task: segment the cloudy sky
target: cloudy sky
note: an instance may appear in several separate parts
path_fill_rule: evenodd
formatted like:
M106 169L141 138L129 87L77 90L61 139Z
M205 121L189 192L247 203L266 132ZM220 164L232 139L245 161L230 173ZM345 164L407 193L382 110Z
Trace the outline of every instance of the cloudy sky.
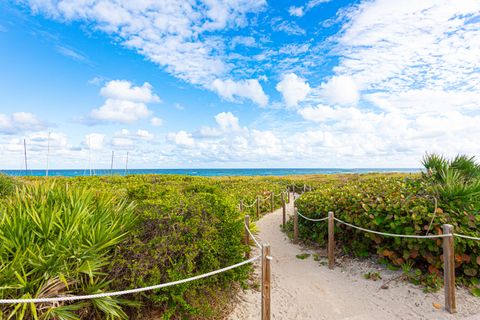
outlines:
M23 142L26 138L31 168L46 168L47 145L50 144L50 168L86 168L90 156L96 168L109 168L111 152L115 150L116 166L122 167L127 151L131 167L143 168L312 167L417 167L424 152L480 154L480 0L402 0L345 1L339 0L280 1L244 0L136 0L6 0L0 4L0 169L23 169Z

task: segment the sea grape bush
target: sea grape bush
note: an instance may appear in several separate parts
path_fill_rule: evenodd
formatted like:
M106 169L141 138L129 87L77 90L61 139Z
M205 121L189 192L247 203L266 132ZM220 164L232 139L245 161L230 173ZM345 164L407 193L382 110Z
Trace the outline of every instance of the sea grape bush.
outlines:
M474 226L480 222L480 216L474 212L451 210L451 203L439 203L436 208L433 195L429 193L430 184L419 176L407 177L397 177L379 176L363 179L353 176L349 181L341 181L305 194L297 202L298 210L303 214L314 218L325 217L328 211L333 211L336 217L349 223L366 228L387 233L425 235L427 231L431 234L440 234L442 224L447 223L454 225L455 232L479 236ZM422 271L426 277L434 278L442 273L442 239L417 239L395 238L366 233L337 223L335 233L337 243L346 251L359 256L376 254L382 259L396 266L411 264ZM480 269L480 243L475 241L455 238L455 254L456 270L459 282L473 282ZM325 223L313 223L299 218L299 227L300 237L305 240L325 245L327 238L327 227Z

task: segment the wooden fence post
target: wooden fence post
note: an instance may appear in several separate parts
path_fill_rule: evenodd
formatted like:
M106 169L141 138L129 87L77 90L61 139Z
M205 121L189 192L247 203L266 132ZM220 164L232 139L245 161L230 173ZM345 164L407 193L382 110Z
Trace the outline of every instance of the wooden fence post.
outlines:
M249 215L245 215L245 237L244 241L246 245L249 246L250 240L249 231L250 225L249 221L250 223ZM250 257L250 248L248 247L246 253L246 258L249 259Z
M270 295L271 287L271 265L270 267L271 262L270 249L270 245L264 244L262 247L262 315L261 320L270 320L271 316L271 293Z
M285 229L286 219L286 206L285 199L283 193L282 194L281 200L282 202L282 223L283 229Z
M456 312L455 282L455 272L454 249L454 245L453 226L448 224L443 224L443 234L451 234L451 236L443 237L443 246L444 268L444 279L445 301L445 309L452 314Z
M257 220L260 216L260 203L259 196L257 196L256 201L256 206L257 216Z
M335 251L334 253L335 248L334 227L334 213L332 212L328 212L328 265L329 269L334 269L335 261Z
M291 201L291 196L290 198L291 194L291 192L290 189L287 193L288 201L289 204Z
M306 184L304 184L303 189L303 193L307 192L306 191Z
M240 212L243 212L244 210L244 204L242 199L240 202Z
M274 202L275 196L273 191L271 194L271 211L273 214L274 210Z
M294 239L293 241L295 244L298 243L298 210L295 206L294 208L294 215L293 219L294 225Z

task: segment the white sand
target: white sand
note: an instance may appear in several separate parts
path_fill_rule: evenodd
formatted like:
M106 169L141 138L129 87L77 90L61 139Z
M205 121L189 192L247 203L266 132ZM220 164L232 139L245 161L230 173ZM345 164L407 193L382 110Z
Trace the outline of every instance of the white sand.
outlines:
M281 219L281 209L265 216L256 223L260 231L257 237L264 243L270 243L273 258L272 265L272 302L271 306L273 319L408 319L480 319L480 298L473 297L466 291L461 289L457 290L457 314L451 315L444 310L444 296L442 291L435 293L424 293L421 288L404 281L391 282L388 289L379 289L384 282L399 275L400 273L387 270L367 261L350 260L343 262L332 271L325 266L325 261L314 261L312 256L304 260L297 259L296 255L303 252L301 246L293 245L280 229ZM261 319L260 291L250 289L241 292L238 298L238 303L228 319ZM380 272L382 280L374 281L364 279L363 275L368 271ZM255 266L255 282L260 283L260 266L258 262ZM438 310L432 305L437 302L441 306ZM290 206L288 212L293 211Z

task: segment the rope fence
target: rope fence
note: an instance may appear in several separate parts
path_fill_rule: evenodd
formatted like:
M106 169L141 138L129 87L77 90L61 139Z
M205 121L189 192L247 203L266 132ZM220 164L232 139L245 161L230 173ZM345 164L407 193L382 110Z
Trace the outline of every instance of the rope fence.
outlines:
M212 276L254 262L262 257L259 255L236 264L220 269L196 276L184 279L162 284L139 288L120 291L78 296L68 296L49 298L16 299L0 299L0 304L36 303L47 303L62 302L94 299L124 295L159 289L177 285Z
M435 239L442 238L443 242L444 283L445 297L445 309L451 313L456 313L455 278L454 237L480 241L480 237L476 237L454 233L452 225L444 224L442 234L432 235L413 235L397 234L382 232L361 227L342 220L335 217L333 212L329 212L327 217L316 219L310 218L300 213L294 203L294 211L293 222L294 226L293 239L293 243L298 243L298 216L308 221L315 222L328 221L328 246L327 250L328 258L328 264L330 269L334 269L335 261L334 252L335 248L334 227L334 222L336 222L364 232L390 237L424 239Z
M11 304L21 304L53 303L95 299L125 295L160 289L182 284L209 277L240 267L252 263L257 260L261 259L262 269L262 282L261 309L262 311L261 320L270 320L270 306L271 302L270 295L270 280L271 268L270 264L272 260L270 253L270 245L260 243L250 230L248 214L245 218L245 244L250 245L250 238L261 251L262 253L251 258L249 256L249 251L245 252L246 260L240 262L229 266L206 273L187 278L166 283L143 287L119 291L84 295L68 295L55 297L37 298L1 299L0 300L0 305ZM243 203L240 204L242 209ZM257 199L254 203L258 203Z

